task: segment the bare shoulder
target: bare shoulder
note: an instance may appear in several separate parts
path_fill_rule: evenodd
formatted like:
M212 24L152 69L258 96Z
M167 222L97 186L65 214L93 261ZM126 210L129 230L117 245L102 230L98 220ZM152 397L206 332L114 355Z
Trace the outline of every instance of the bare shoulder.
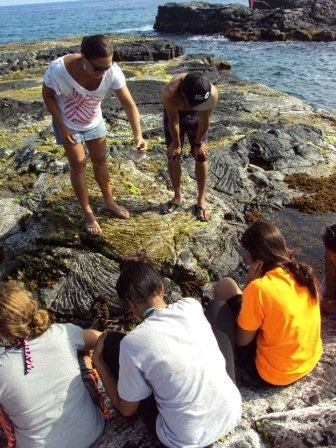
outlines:
M80 59L81 55L79 53L75 53L73 54L69 54L65 55L63 59L64 63L67 67L72 65L73 63L78 61Z
M218 87L212 84L211 85L211 94L213 97L216 103L218 101L219 97L219 92Z
M180 74L174 75L172 79L165 85L161 92L161 99L164 104L173 106L175 104L178 97L178 87L181 81L186 75L186 73L182 73Z

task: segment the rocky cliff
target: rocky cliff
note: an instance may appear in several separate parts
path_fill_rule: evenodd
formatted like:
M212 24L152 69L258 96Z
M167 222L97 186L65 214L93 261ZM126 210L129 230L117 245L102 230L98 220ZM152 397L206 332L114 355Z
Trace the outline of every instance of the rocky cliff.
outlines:
M303 41L336 41L336 3L332 0L267 0L257 0L253 8L248 8L242 5L229 5L225 6L203 2L169 3L158 7L158 12L154 26L155 30L168 33L176 33L211 34L218 33L232 40L239 41L257 41L261 40L272 41L296 40Z
M50 310L58 321L70 321L104 330L107 319L113 327L128 328L132 323L117 298L114 287L120 258L138 251L145 252L156 264L164 280L167 300L174 301L187 294L199 298L204 294L211 294L211 283L228 274L240 282L244 272L237 246L239 235L253 217L284 208L299 198L301 206L312 197L308 194L288 187L298 185L295 176L307 176L306 184L312 185L316 175L320 192L324 181L334 185L336 115L322 110L315 110L297 98L274 91L264 86L240 80L231 72L229 64L204 55L187 56L171 42L146 39L134 44L131 38L115 39L115 49L128 47L127 56L120 64L128 79L128 85L139 107L149 145L148 158L140 159L132 146L130 129L122 109L112 91L102 106L109 131L109 165L115 198L131 210L131 218L125 221L107 218L101 211L102 199L89 164L87 172L91 200L103 232L101 237L92 237L85 233L78 205L70 185L67 161L61 148L55 144L50 119L41 100L41 78L48 60L74 49L79 38L20 46L8 45L0 48L2 74L0 80L0 202L2 213L0 224L0 279L11 277L20 280L35 294L41 305ZM248 388L243 374L239 373L239 386L244 399L244 416L240 427L215 445L219 448L336 447L335 360L335 318L325 318L323 322L324 356L315 371L304 380L285 388ZM161 216L159 206L171 197L162 128L162 106L159 99L160 90L173 74L187 70L201 70L220 90L220 100L214 111L209 136L209 175L208 198L212 211L210 223L201 223L191 214L196 195L193 161L186 150L182 159L184 204L180 213ZM155 446L139 420L127 421L112 410L112 419L100 444L101 448L142 448ZM139 63L139 47L154 60ZM336 202L329 187L330 200L323 201L332 209ZM302 245L303 233L298 225L297 232ZM316 237L316 227L309 230L311 238ZM172 59L177 50L181 55Z

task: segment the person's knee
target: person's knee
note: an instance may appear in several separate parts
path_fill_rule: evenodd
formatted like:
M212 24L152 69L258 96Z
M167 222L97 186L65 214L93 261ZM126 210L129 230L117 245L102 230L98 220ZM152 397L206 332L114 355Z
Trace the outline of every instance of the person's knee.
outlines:
M195 158L196 165L197 165L201 166L206 164L208 160L208 154L205 154L201 153L199 154L193 154L194 160Z
M225 277L218 282L217 282L214 288L214 299L217 300L225 300L225 301L236 295L241 293L240 289L234 280L228 277Z
M85 173L86 163L86 159L84 158L80 158L76 159L72 159L69 163L70 167L70 171L72 175L78 175L83 173L84 171Z
M94 168L102 168L107 166L107 159L105 155L101 155L103 156L92 158L91 157L92 164Z

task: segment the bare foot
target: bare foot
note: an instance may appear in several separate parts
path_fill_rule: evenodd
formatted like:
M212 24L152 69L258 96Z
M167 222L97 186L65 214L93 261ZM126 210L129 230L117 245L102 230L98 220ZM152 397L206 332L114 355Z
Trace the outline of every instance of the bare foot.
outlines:
M116 202L112 201L110 202L104 206L103 211L104 213L117 218L122 219L128 219L130 215L128 210L127 209L123 207L118 205Z
M102 233L102 229L101 229L92 212L84 215L85 222L85 226L88 233L94 235L99 235Z

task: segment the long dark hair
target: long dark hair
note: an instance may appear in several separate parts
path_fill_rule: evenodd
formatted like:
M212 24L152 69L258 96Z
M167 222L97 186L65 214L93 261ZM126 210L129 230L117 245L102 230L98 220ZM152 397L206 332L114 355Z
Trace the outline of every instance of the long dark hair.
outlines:
M160 277L154 268L148 263L142 260L132 259L126 259L121 262L120 267L120 275L116 284L116 289L118 297L123 300L127 300L136 303L147 303L149 299L160 293L163 287Z
M294 257L294 252L286 247L285 240L280 230L270 223L263 221L257 221L249 226L244 233L241 239L241 244L250 254L253 262L260 259L263 262L262 275L277 267L282 267L291 273L297 282L302 286L306 286L314 299L318 299L318 293L316 284L312 269L308 266L297 261Z
M81 53L89 60L101 57L111 56L113 53L113 49L111 44L106 36L102 34L95 34L97 35L84 36L81 44Z

